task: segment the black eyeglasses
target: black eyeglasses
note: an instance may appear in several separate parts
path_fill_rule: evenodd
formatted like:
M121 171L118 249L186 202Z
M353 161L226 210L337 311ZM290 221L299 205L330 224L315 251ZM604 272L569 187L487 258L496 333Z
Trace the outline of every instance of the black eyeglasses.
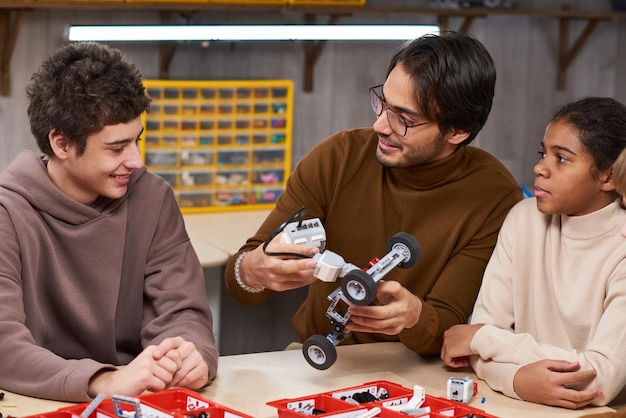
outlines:
M382 87L384 85L377 85L369 89L370 97L370 102L373 110L377 117L379 117L385 109L388 122L393 132L402 137L406 136L409 127L410 128L425 125L433 122L425 122L413 124L408 124L405 118L392 109L386 102L375 90Z

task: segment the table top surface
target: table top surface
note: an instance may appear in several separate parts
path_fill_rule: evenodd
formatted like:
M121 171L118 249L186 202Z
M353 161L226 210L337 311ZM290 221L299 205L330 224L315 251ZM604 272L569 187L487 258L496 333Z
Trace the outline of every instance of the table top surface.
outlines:
M478 392L468 404L498 417L578 417L594 413L613 411L609 408L588 408L575 411L530 403L513 399L492 391L484 381L477 380L471 369L454 370L446 368L439 359L422 357L410 351L400 343L377 343L337 347L337 362L324 372L313 368L306 362L300 349L220 357L217 376L211 384L200 391L200 395L233 410L258 418L278 417L278 409L268 406L267 402L290 398L298 398L381 380L389 381L411 389L416 384L424 388L427 395L445 398L447 381L451 377L470 377L478 381ZM55 410L69 404L26 397L7 392L0 404L0 411L5 417L9 415L22 417Z
M190 240L203 268L216 267L226 264L230 256L228 253L214 245L190 234Z
M226 252L229 256L235 254L248 238L255 234L262 223L270 212L270 210L254 210L244 211L239 211L183 214L184 219L187 231L191 238L203 241Z

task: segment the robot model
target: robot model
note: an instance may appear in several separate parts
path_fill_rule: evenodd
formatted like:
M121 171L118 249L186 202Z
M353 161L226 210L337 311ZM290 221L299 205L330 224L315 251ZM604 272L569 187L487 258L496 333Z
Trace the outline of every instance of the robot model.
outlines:
M318 218L285 223L281 228L282 232L281 242L286 243L318 246L321 251L312 258L317 262L313 275L323 282L335 282L339 277L341 285L327 297L331 304L325 313L333 326L333 331L325 336L317 334L310 337L304 342L302 350L306 360L314 368L324 370L333 365L337 357L336 347L350 334L344 330L350 316L349 312L342 314L336 310L340 300L349 305L367 306L376 299L377 289L377 282L395 267L410 268L421 258L421 249L417 240L411 235L405 232L398 232L387 241L387 254L381 258L374 258L369 263L369 268L363 269L345 261L340 255L325 249L326 234L321 222ZM292 218L303 213L299 212Z

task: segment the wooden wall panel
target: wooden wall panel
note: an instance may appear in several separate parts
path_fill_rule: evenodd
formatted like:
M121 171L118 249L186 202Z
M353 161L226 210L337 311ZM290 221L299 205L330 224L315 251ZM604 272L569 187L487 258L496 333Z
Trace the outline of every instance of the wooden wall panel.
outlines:
M473 30L474 34L481 39L492 55L497 69L496 91L492 112L475 145L488 149L499 157L514 175L518 179L522 180L525 167L518 157L525 152L525 141L519 139L520 133L524 131L527 126L525 109L521 109L519 105L528 101L529 90L522 80L526 79L527 65L531 51L529 34L530 18L500 17L480 21L484 27L481 34ZM510 30L513 26L517 30Z

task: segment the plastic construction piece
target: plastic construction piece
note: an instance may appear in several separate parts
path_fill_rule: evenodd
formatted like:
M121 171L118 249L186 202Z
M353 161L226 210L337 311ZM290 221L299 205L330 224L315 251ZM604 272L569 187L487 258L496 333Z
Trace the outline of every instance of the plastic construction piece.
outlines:
M408 268L414 266L421 256L421 249L417 240L411 235L405 232L399 232L390 238L387 243L387 254L381 258L375 258L371 260L367 269L361 269L354 265L346 262L340 255L328 250L324 251L324 245L320 246L320 251L312 259L317 262L313 272L315 277L324 282L334 282L341 278L340 286L327 297L331 304L325 313L333 327L333 331L326 336L316 334L310 337L304 342L302 350L305 358L310 365L319 370L325 370L334 364L337 358L336 347L350 334L345 332L345 327L350 317L350 313L346 311L343 315L337 311L337 307L341 301L348 305L367 306L375 300L377 292L377 282L381 279L395 267ZM326 235L320 220L316 218L311 220L296 222L287 225L281 238L282 242L299 243L310 245L314 242L326 243Z
M452 377L448 380L447 387L447 397L448 399L468 404L471 399L477 392L477 383L473 381L473 379L466 377L461 378L457 377Z
M105 398L105 394L101 392L93 399L80 415L80 418L88 418L96 409Z
M380 415L381 409L380 407L375 407L371 409L362 414L357 416L357 418L372 418Z
M395 405L390 405L386 407L395 411L407 413L410 411L412 413L419 409L426 409L421 407L426 399L426 394L424 388L418 385L414 385L413 395L411 399L407 403L403 404ZM417 411L420 412L431 412L429 411Z
M277 408L279 418L301 418L313 415L324 418L354 418L369 417L371 413L378 411L375 417L386 418L406 418L410 416L436 418L453 417L498 418L486 413L482 410L447 399L425 395L421 403L422 390L421 386L416 385L413 390L389 381L379 380L352 387L295 398L283 399L267 402L267 405Z
M317 218L304 220L292 222L286 225L281 236L281 243L306 245L310 245L318 247L321 253L325 249L326 237L325 231L320 220Z
M112 397L114 408L115 413L118 418L142 418L143 416L141 410L141 403L139 399L119 395L115 395ZM167 418L171 415L164 413L161 414L157 413L147 415L151 418ZM134 411L126 411L122 406L123 402L132 406Z

